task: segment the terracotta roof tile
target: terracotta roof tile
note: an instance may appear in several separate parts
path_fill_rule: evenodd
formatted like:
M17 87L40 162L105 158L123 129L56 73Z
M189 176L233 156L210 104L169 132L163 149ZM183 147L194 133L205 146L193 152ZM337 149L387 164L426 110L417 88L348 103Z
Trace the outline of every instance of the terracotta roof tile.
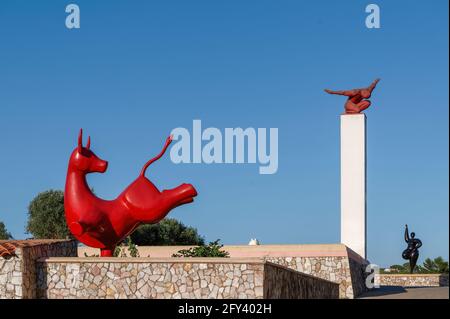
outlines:
M0 257L7 258L5 257L15 256L15 252L16 248L26 247L30 247L45 244L49 244L51 243L64 241L66 240L58 239L33 239L29 240L0 240Z

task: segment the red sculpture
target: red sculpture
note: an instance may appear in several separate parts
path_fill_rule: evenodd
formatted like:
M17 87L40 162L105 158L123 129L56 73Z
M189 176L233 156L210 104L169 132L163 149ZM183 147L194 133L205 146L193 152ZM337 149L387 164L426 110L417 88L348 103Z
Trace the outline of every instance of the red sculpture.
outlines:
M374 89L379 81L377 78L369 87L365 88L357 89L342 91L334 91L326 89L325 88L325 92L332 94L348 96L347 102L345 104L345 114L355 114L360 113L371 105L371 102L367 99L371 97L371 94Z
M86 174L94 172L104 173L109 163L97 157L90 149L90 136L84 148L82 144L82 130L79 131L78 145L72 153L69 162L65 189L64 204L67 224L72 234L81 242L89 246L101 249L101 256L112 256L116 245L129 235L136 227L143 223L156 223L165 217L175 207L192 202L197 193L194 187L189 184L183 184L171 190L159 191L153 183L144 176L148 166L161 157L165 152L172 140L171 136L167 139L163 148L159 155L148 161L143 167L138 178L131 184L114 200L104 200L97 197L93 194L86 181Z

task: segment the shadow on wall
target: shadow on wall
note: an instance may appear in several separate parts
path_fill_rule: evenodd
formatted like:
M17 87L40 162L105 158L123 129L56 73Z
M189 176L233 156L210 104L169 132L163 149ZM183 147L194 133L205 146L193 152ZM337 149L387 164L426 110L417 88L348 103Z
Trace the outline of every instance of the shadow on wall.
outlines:
M447 274L445 275L441 275L439 278L439 286L442 287L449 286L449 275Z
M47 267L43 267L43 263L37 263L37 281L36 298L41 299L47 299L48 284L47 279L47 275L48 275L47 271Z

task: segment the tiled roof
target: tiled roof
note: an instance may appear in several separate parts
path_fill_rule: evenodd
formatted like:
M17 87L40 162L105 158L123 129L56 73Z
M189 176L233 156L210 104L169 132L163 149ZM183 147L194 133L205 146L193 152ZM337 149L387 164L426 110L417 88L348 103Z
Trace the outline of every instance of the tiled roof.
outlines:
M6 258L4 257L14 256L16 248L36 246L39 245L52 243L62 241L64 240L56 239L32 239L30 240L0 240L0 257Z

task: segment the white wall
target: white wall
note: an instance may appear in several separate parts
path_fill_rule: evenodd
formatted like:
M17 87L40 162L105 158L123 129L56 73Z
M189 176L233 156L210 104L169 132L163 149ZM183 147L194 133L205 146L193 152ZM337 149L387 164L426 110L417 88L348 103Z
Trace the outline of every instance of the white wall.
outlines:
M366 259L366 118L365 114L345 114L341 116L341 242Z

